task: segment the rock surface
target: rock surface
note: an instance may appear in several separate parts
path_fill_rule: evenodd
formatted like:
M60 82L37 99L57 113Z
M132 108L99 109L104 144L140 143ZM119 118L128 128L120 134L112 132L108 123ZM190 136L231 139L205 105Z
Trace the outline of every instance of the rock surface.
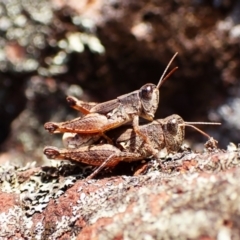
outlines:
M181 239L239 239L240 230L238 224L240 216L239 204L240 198L240 191L238 177L240 173L240 162L239 149L232 149L227 151L217 150L201 153L188 153L181 157L174 155L164 163L164 169L160 170L156 168L158 161L154 160L147 162L148 168L144 175L129 176L123 175L116 175L111 177L89 180L82 179L86 172L83 167L66 164L61 164L57 167L49 167L35 168L29 165L24 168L10 167L11 166L2 167L0 172L1 182L0 235L1 239L46 239Z

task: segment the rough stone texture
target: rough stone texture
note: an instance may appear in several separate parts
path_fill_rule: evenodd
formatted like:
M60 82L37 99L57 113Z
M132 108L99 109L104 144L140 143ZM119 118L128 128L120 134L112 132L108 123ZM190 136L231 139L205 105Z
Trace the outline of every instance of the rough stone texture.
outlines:
M188 152L179 158L178 154L168 158L161 171L155 169L157 161L152 159L148 164L148 171L143 175L132 176L120 175L94 180L87 180L81 179L86 173L80 171L78 166L78 175L73 175L74 165L62 164L57 167L47 167L33 169L33 165L22 168L15 168L7 173L6 169L10 166L1 167L1 178L0 239L7 239L51 239L168 239L239 239L240 232L239 227L240 212L239 208L240 194L239 182L240 166L240 159L239 150L233 145L228 151L216 150L210 152L198 153Z

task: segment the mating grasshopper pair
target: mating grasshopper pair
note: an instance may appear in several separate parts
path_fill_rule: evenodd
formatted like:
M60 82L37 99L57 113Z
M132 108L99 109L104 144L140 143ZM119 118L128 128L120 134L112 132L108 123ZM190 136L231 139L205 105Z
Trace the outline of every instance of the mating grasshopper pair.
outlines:
M164 119L153 120L156 111L159 103L159 89L162 84L176 68L175 68L164 78L165 73L176 56L177 52L170 61L161 78L157 86L150 83L146 84L136 91L120 96L113 100L102 103L89 103L81 101L73 97L67 97L67 100L74 109L81 111L85 115L67 122L57 123L49 122L44 125L45 129L52 133L60 133L58 132L72 133L72 135L64 134L66 149L59 149L55 147L45 147L44 154L51 159L67 159L92 165L99 167L87 178L92 178L104 167L113 167L121 161L134 161L153 156L157 157L160 150L165 149L169 152L178 151L181 146L184 139L185 127L192 123L186 123L179 115L172 115ZM145 125L139 126L139 116L153 122ZM119 127L131 121L134 128L124 127ZM108 131L107 136L104 132Z

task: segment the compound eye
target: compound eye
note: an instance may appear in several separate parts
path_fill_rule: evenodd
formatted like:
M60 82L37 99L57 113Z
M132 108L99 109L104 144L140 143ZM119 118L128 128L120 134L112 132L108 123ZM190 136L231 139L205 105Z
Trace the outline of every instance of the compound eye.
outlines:
M167 122L167 128L168 132L170 132L172 134L176 134L178 129L178 123L176 118L172 119L171 120Z
M150 85L145 85L141 90L141 94L142 98L147 100L150 99L151 99L153 91L153 87Z

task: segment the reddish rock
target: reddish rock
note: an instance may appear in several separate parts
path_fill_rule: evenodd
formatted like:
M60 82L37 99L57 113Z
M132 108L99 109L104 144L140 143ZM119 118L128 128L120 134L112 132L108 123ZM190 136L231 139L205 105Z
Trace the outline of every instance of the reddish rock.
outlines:
M19 206L20 204L20 202L19 195L15 194L9 193L0 192L0 213L4 213L4 212L6 213L15 206Z
M129 176L115 176L94 180L77 180L69 175L61 176L63 165L56 169L45 167L36 171L24 170L16 168L14 175L2 182L4 189L8 189L14 192L21 189L22 193L18 194L6 193L1 193L0 224L1 222L0 236L10 240L14 236L20 239L27 238L31 235L41 239L71 239L75 237L79 239L123 239L127 237L131 239L142 239L149 237L156 239L177 239L181 238L188 239L215 239L219 237L236 239L239 234L238 220L240 216L239 206L240 196L239 184L240 164L238 152L223 152L219 150L213 152L206 152L201 154L189 153L176 160L168 161L164 163L164 170L153 170L149 165L147 175ZM24 181L18 181L19 171ZM25 193L25 186L28 186L28 194ZM156 165L152 159L148 164Z

